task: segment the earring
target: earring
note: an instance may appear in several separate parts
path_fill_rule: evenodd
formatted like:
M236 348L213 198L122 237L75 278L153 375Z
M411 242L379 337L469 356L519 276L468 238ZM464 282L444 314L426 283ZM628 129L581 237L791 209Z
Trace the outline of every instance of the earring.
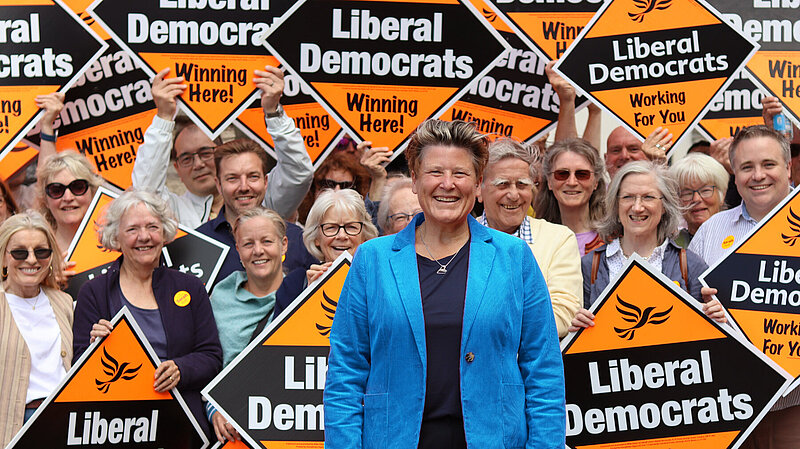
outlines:
M8 274L7 271L7 267L4 266L2 269L2 277L3 279L7 278Z

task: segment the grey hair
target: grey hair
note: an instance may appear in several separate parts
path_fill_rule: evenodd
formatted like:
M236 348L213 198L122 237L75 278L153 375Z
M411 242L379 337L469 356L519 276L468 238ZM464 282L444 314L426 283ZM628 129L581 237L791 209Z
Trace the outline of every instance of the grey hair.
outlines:
M49 259L49 271L43 282L46 286L57 289L61 288L59 277L63 271L65 266L64 260L61 256L61 252L52 229L43 216L35 210L30 209L14 215L4 221L0 227L0 254L5 254L9 243L14 234L20 231L27 230L34 230L42 232L45 236L48 243L48 247L53 251ZM6 274L5 256L2 259L2 272Z
M171 241L177 233L178 223L167 203L159 196L151 192L143 190L130 190L123 193L109 204L98 226L97 232L99 243L107 250L120 251L120 245L118 239L120 222L123 215L129 210L137 205L142 204L161 222L163 235L165 242Z
M89 182L90 188L87 194L93 196L97 189L103 182L103 178L98 175L85 156L73 150L65 150L47 158L44 164L39 165L37 172L37 195L41 206L40 210L49 223L55 228L57 228L57 224L52 213L46 206L46 196L45 189L55 175L63 170L67 170L77 179L84 179Z
M679 189L690 183L700 183L713 185L716 189L720 202L724 204L724 197L727 190L729 179L729 175L726 169L714 158L706 154L694 152L690 153L674 162L669 171L679 184Z
M538 174L534 163L536 162L539 156L539 152L536 146L518 142L516 140L506 137L502 137L495 140L488 145L489 156L487 166L508 158L515 158L523 161L529 165L529 175L534 180L538 179ZM485 184L486 179L482 180Z
M319 233L319 226L325 214L332 208L336 208L352 214L356 217L356 220L363 223L362 235L366 241L378 236L378 232L365 206L363 198L359 193L351 189L333 190L325 189L317 198L308 213L303 234L303 241L310 254L318 260L322 261L324 256L321 250L315 243Z
M238 241L237 232L242 224L254 218L261 217L265 218L272 222L278 235L279 239L283 239L286 235L287 226L285 221L278 213L273 210L258 206L247 210L241 213L236 219L233 224L233 235Z
M598 234L606 241L622 236L624 232L619 216L619 193L622 181L630 174L643 174L652 175L655 179L658 190L663 197L662 201L664 212L657 226L657 238L660 245L665 239L673 237L677 233L682 214L682 208L679 202L678 193L678 183L669 173L665 166L648 161L636 161L625 164L615 175L612 179L607 192L605 201L607 208L607 212L604 218L599 221L597 229Z
M734 159L736 150L742 141L760 137L766 137L771 138L779 144L785 164L788 164L791 159L791 151L789 141L782 135L764 125L754 125L740 129L735 136L729 150L729 159L732 169L735 171Z
M390 202L395 194L404 189L412 189L412 182L410 178L405 175L394 180L386 185L382 193L377 215L377 220L379 225L385 232L391 225L389 217L388 216L398 211L390 210Z

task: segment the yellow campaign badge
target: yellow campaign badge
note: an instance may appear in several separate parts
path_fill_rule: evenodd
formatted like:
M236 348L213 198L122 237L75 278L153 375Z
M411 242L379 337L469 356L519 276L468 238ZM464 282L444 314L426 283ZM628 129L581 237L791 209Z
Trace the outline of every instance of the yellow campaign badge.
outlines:
M175 294L173 299L175 304L180 307L185 307L190 303L191 299L190 295L187 291L183 290L176 293Z

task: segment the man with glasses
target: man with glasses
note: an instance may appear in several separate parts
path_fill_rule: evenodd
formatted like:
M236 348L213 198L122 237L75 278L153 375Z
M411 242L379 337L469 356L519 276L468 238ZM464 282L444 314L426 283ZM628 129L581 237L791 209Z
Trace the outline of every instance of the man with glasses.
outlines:
M186 86L182 77L164 79L170 69L164 69L154 78L151 91L158 110L157 114L144 136L144 142L139 148L132 175L133 187L152 190L167 200L181 223L192 228L196 228L218 214L224 201L215 182L214 150L216 145L201 129L187 120L180 123L176 131L173 145L172 134L176 125L177 97L185 91ZM293 120L284 113L279 103L284 84L282 71L268 65L265 71L255 71L255 85L261 89L261 103L268 131L274 140L278 157L277 164L268 174L269 181L263 201L263 206L274 210L285 218L293 213L309 189L313 174L313 166L304 145L302 137ZM170 159L187 190L183 195L176 195L166 188L166 178Z
M791 158L789 142L781 135L763 125L744 128L737 133L730 147L729 157L734 174L737 189L743 200L739 206L717 213L702 224L687 248L701 256L709 266L723 258L774 208L790 193ZM800 420L800 389L796 389L785 397L781 397L741 447L751 449L759 448L792 449L800 447L800 428L797 424ZM718 293L713 288L703 288L704 299Z
M477 219L481 224L507 233L523 239L530 247L545 279L550 295L559 337L565 336L573 318L583 303L582 278L579 252L575 235L569 228L527 216L533 197L533 174L530 166L534 158L532 149L508 138L501 138L489 145L489 160L486 166L478 197L484 206L484 214Z

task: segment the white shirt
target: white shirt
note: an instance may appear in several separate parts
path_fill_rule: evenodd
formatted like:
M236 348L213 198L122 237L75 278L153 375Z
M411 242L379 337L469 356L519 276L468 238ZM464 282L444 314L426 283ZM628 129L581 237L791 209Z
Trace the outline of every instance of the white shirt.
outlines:
M606 250L606 255L610 280L615 278L622 269L629 258L625 256L622 250L619 238L615 238L608 246ZM649 257L641 256L658 271L662 271L663 258L666 246L670 243L666 238L663 243L654 249L652 253Z
M36 298L23 298L7 292L5 294L15 322L26 344L31 356L31 364L28 389L26 395L26 403L46 397L55 389L66 374L61 356L61 335L57 321L49 300L41 289Z

